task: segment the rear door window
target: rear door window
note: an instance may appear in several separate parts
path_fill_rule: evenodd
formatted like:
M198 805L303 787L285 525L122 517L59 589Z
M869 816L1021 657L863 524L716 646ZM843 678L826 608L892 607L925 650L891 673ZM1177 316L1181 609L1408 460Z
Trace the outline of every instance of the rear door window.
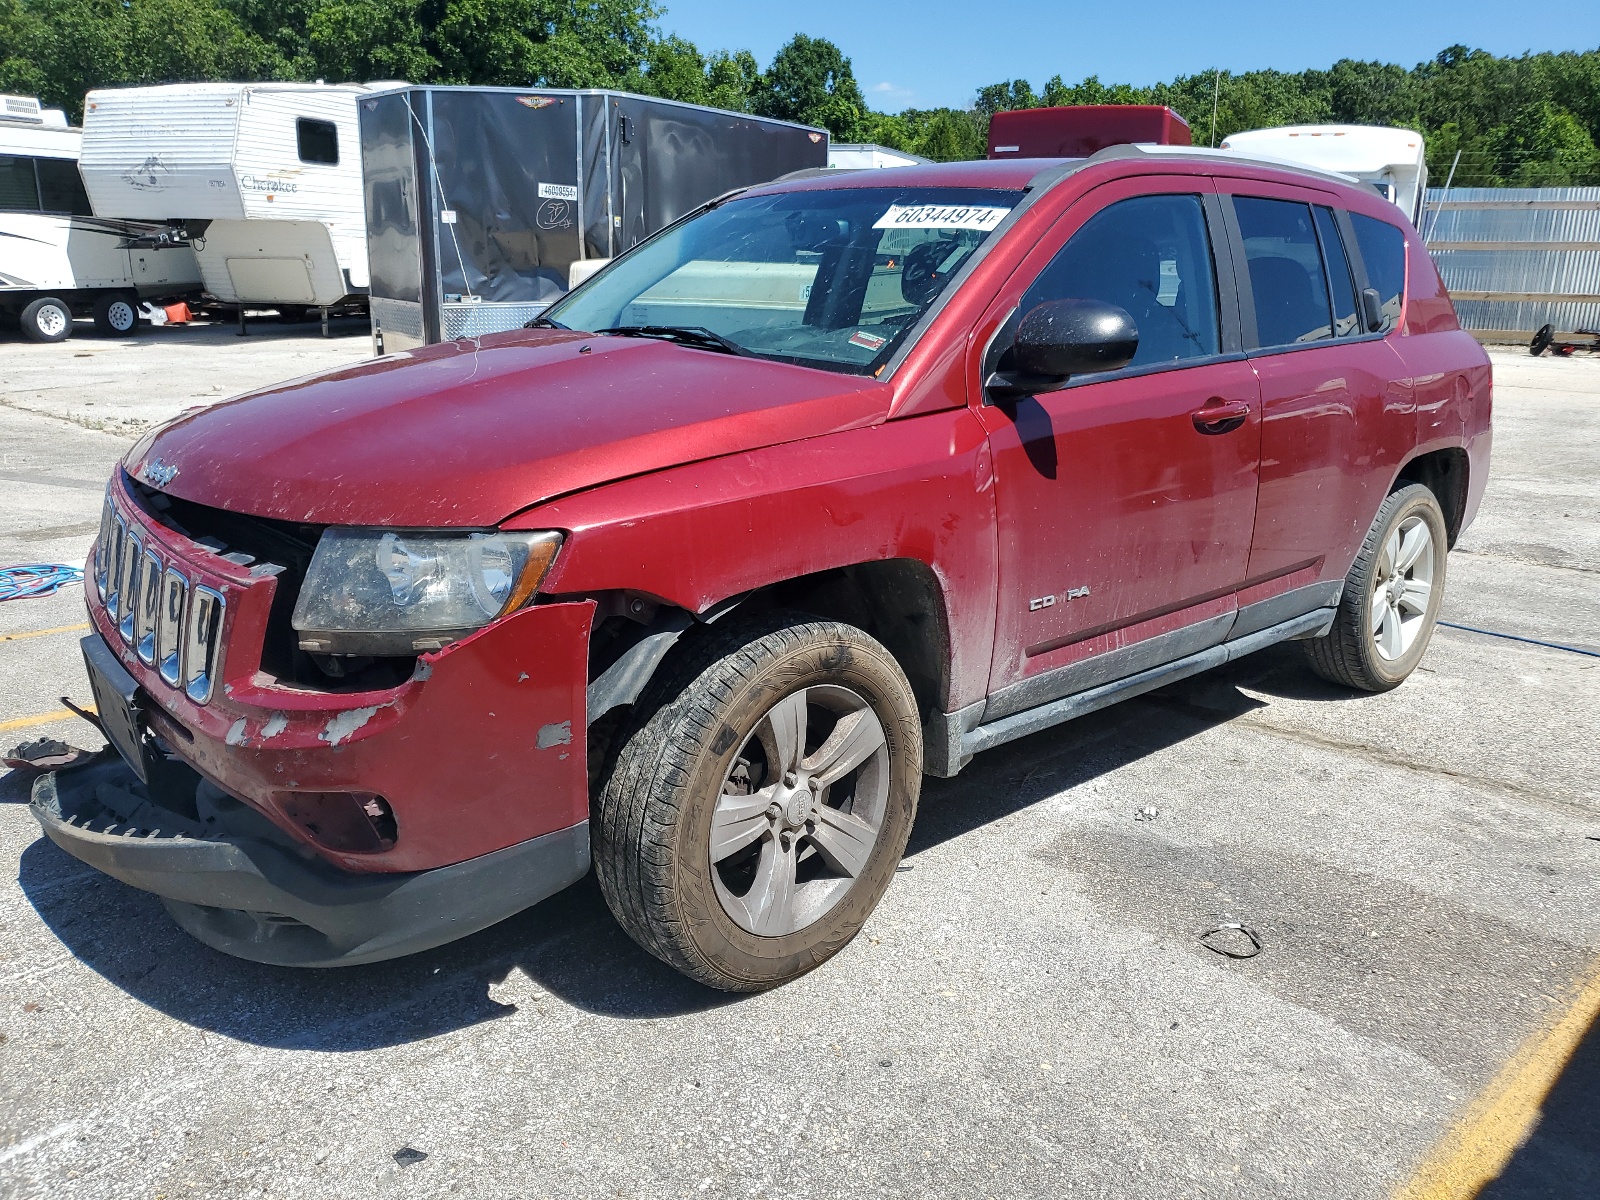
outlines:
M1315 206L1314 211L1316 228L1322 244L1333 306L1335 333L1339 338L1361 333L1357 317L1356 296L1353 277L1332 210L1323 206Z
M296 123L299 160L305 163L335 165L339 162L338 135L337 127L331 122L300 117Z
M1405 244L1403 232L1397 227L1379 219L1352 213L1350 218L1367 278L1367 285L1378 293L1379 309L1382 317L1381 332L1388 333L1397 326L1401 315L1405 273Z
M1073 298L1099 300L1122 307L1133 317L1139 334L1138 350L1130 366L1139 367L1219 354L1218 304L1211 248L1200 198L1194 195L1165 194L1129 198L1106 207L1076 232L1029 288L1019 307L1024 314L1041 302Z
M39 211L39 200L33 161L31 157L15 156L0 156L0 211Z
M41 208L47 212L78 215L92 215L92 210L76 163L69 159L39 158L37 163Z
M1332 338L1333 328L1327 279L1310 206L1299 202L1238 196L1233 201L1245 250L1259 347L1287 347Z

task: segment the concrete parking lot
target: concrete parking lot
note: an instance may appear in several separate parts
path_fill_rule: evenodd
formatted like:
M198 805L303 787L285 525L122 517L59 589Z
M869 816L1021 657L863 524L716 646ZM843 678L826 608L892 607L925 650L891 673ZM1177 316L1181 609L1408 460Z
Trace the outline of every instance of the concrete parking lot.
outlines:
M1355 697L1317 681L1285 646L980 757L959 780L929 781L905 866L863 936L822 969L781 991L739 999L701 990L635 948L612 922L592 880L465 942L396 962L327 973L277 970L224 957L186 938L153 899L91 872L38 837L22 775L0 776L0 1196L402 1196L1441 1197L1488 1160L1494 1199L1600 1196L1600 1030L1585 1028L1600 969L1600 363L1497 352L1495 465L1482 515L1451 557L1445 620L1530 641L1441 627L1418 674L1393 694ZM243 340L227 329L158 331L148 339L0 346L0 563L82 560L96 528L103 479L140 429L189 406L365 355L365 340L260 326ZM77 649L81 590L0 606L0 743L46 734L99 745L87 723L50 715L89 697ZM1264 950L1245 960L1213 953L1200 935L1229 921L1257 930Z

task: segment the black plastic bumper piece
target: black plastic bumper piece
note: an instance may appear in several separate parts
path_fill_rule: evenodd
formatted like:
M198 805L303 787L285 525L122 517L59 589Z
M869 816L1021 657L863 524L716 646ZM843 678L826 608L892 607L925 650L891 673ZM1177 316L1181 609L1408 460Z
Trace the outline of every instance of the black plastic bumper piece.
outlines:
M31 808L47 837L73 857L133 887L159 896L175 920L195 938L230 955L274 965L316 967L358 965L403 956L468 936L535 904L584 877L591 859L587 821L457 864L409 874L364 874L341 871L264 837L214 835L182 815L150 803L144 787L124 763L117 761L42 776L34 783Z

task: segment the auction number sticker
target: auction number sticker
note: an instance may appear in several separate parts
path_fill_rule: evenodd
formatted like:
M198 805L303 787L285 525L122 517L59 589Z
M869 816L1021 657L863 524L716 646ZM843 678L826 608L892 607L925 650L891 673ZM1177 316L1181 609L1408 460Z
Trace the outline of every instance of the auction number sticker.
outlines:
M576 202L578 198L578 191L576 186L540 182L537 188L537 193L540 199L558 199Z
M873 229L961 229L985 232L992 231L1004 218L1010 210L1004 207L986 206L915 205L909 206L893 205L874 224Z

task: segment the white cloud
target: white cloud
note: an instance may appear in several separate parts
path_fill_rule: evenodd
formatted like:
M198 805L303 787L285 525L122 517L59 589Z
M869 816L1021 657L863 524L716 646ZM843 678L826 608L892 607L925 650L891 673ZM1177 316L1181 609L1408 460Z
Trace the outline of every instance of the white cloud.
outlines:
M896 101L903 103L909 101L915 97L914 89L900 86L886 81L871 85L867 90L873 97Z

